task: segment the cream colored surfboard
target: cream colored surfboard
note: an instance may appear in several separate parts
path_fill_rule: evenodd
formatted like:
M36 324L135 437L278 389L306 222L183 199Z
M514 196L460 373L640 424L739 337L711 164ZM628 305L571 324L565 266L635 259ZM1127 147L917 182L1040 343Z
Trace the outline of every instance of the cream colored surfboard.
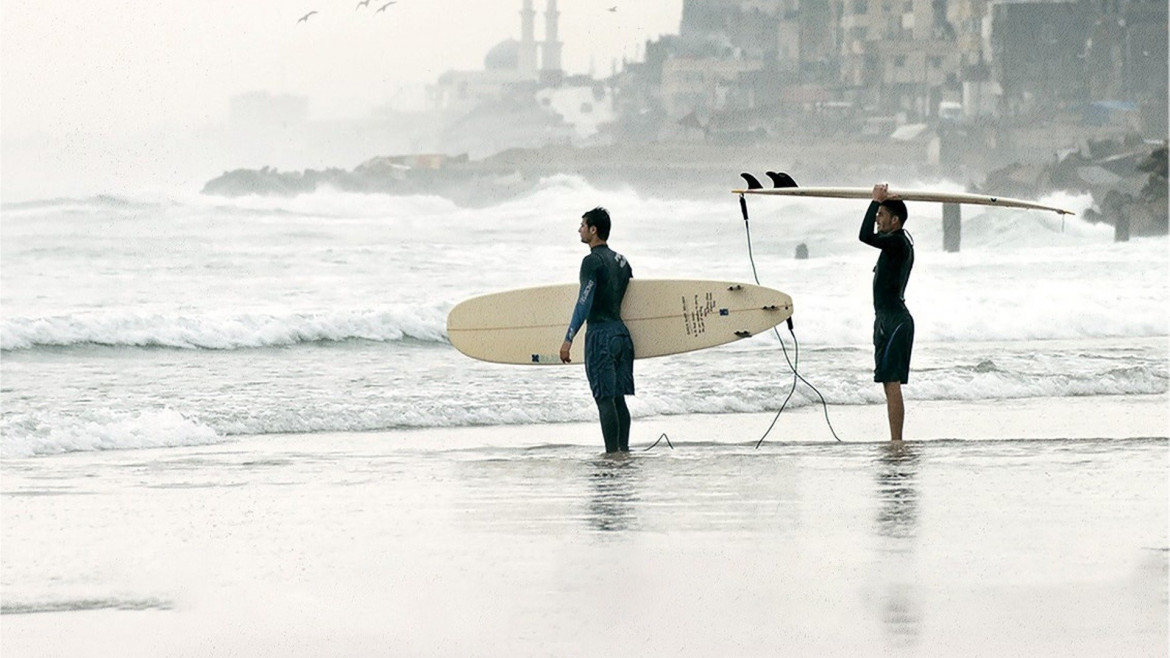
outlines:
M1076 214L1069 210L1025 200L981 194L940 192L934 191L890 188L888 193L906 201L915 201L980 205L1051 211L1063 215ZM872 188L850 187L781 187L779 188L733 189L734 194L744 194L849 199L872 199Z
M622 317L631 334L636 358L646 358L686 352L721 345L766 331L789 318L793 309L791 297L779 291L755 285L721 281L632 279L622 305ZM464 355L495 363L540 365L560 364L559 350L566 332L579 289L577 284L565 284L508 291L471 298L456 305L448 314L447 331L450 342ZM587 324L572 345L571 361L574 365L583 363L584 333L589 330Z

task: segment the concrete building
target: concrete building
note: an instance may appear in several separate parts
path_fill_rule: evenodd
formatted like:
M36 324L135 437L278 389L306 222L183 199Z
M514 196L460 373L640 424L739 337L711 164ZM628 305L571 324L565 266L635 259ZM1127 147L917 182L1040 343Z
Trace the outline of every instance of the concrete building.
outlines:
M959 74L963 58L958 46L956 32L947 19L943 0L844 0L841 18L842 41L841 56L841 81L853 91L853 100L861 104L874 106L877 111L920 119L936 116L938 105L950 95L956 98L961 94Z
M661 95L663 106L668 116L676 119L695 111L707 113L754 105L754 99L746 96L750 94L750 88L744 88L743 75L763 70L763 61L758 59L724 59L712 57L673 57L662 64Z
M1070 2L1050 3L1030 2L993 5L992 10L992 57L994 74L1003 89L1002 108L1006 116L1024 116L1040 113L1050 113L1053 108L1071 103L1085 103L1089 98L1082 58L1086 41L1093 19L1088 4Z
M703 42L722 57L741 57L753 59L771 59L775 58L776 38L776 18L783 0L684 0L679 34L684 41L694 43Z
M1116 114L1132 128L1153 135L1166 135L1167 97L1167 5L1164 1L1142 0L1084 0L1073 2L1036 2L995 4L991 9L991 47L994 77L1002 87L1001 111L1009 117L1027 117L1050 113L1053 109L1085 111L1090 122L1117 120L1090 116Z
M542 88L536 92L536 98L539 104L560 117L572 130L572 141L576 144L589 143L597 137L603 127L617 118L612 91L600 84L590 84L576 83L572 80L566 80L561 85Z

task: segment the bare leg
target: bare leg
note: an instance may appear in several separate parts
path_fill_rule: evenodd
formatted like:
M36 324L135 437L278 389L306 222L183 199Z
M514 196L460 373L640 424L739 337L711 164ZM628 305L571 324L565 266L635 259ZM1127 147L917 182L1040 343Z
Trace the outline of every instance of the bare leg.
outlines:
M629 438L631 423L631 417L625 401L624 396L618 396L614 399L619 423L618 446L619 451L625 452L629 451Z
M904 411L904 404L902 395L900 382L885 382L883 385L887 401L887 407L889 422L891 441L900 442L903 437Z

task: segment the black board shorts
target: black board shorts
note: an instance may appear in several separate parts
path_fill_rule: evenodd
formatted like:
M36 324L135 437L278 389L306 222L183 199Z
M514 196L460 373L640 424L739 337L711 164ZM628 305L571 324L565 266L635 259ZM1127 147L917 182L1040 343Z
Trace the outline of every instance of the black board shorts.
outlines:
M587 376L593 397L597 399L627 395L634 395L633 363L634 357L633 345L627 328L620 322L607 322L598 324L588 324L586 328L584 357Z
M897 311L878 311L875 316L874 331L875 360L874 381L881 383L899 382L904 384L908 382L909 369L914 337L914 320L908 311Z

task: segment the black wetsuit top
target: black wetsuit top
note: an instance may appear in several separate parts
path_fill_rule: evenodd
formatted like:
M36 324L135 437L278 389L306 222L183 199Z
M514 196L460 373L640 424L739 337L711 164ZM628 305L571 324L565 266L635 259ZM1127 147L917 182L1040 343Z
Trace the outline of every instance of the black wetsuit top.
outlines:
M572 341L578 331L586 321L592 325L621 320L620 313L622 301L629 281L633 276L631 267L625 257L603 244L591 248L591 253L583 259L580 271L580 289L578 299L566 337L566 341Z
M907 311L904 299L904 293L914 261L913 243L908 233L901 229L887 233L875 233L875 224L879 203L872 201L860 227L859 240L882 250L874 270L873 287L873 301L876 312L903 312Z

